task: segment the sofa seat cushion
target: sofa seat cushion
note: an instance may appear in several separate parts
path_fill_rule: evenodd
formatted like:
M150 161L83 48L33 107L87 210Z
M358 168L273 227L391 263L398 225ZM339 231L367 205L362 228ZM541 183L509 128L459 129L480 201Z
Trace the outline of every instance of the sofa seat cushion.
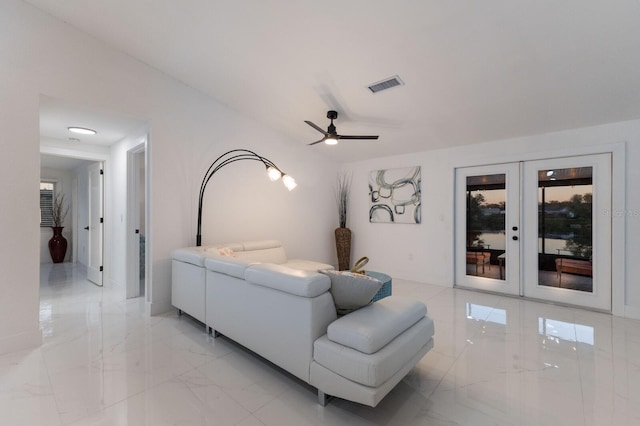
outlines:
M426 316L403 332L380 350L372 354L367 354L331 341L326 334L314 342L314 360L319 364L341 376L360 384L373 387L380 386L406 365L431 340L434 333L433 321Z
M295 295L309 298L316 297L328 291L330 287L331 283L328 277L317 272L297 270L282 265L270 264L266 263L252 265L246 269L244 276L245 280L250 283L270 288Z
M427 314L427 308L423 303L410 299L393 296L379 301L342 317L330 324L327 331L327 337L331 341L367 354L375 353L403 332L415 324Z
M214 256L216 257L206 258L203 265L209 270L221 273L238 278L244 279L246 269L256 263L248 260L225 256Z
M316 272L319 270L328 270L333 269L332 265L322 263L308 260L300 259L291 259L282 265L294 269L306 271L311 271Z

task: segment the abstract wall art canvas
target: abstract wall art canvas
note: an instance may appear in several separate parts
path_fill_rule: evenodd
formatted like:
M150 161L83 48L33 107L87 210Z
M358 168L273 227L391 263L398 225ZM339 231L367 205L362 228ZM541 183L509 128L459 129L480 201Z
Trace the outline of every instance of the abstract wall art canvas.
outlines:
M369 196L370 201L369 220L373 223L396 223L417 224L421 223L421 170L420 166L406 168L371 171L369 177Z

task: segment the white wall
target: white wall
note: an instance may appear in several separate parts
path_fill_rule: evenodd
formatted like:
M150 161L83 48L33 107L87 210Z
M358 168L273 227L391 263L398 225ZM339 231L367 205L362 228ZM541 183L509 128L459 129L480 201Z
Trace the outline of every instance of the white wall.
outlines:
M149 146L150 200L151 219L147 226L151 239L151 266L153 277L151 292L151 312L156 313L170 309L170 250L194 244L196 196L202 174L213 158L228 149L246 146L268 157L297 179L299 187L290 195L275 185L265 186L256 174L261 167L254 163L229 167L229 174L216 178L207 199L204 241L272 237L282 238L292 255L327 261L333 257L332 229L336 226L332 190L335 166L305 146L297 148L282 136L230 110L214 100L119 52L18 0L5 0L0 3L0 127L4 151L11 154L0 156L0 198L13 202L0 210L0 221L5 228L5 242L0 249L0 267L3 271L0 294L11 296L0 298L0 353L38 344L41 340L38 322L38 258L40 230L37 225L39 216L38 184L39 180L39 95L43 95L147 120L151 129ZM117 220L127 209L114 200L111 208L116 219L112 232L114 241L121 237L123 223ZM122 247L111 244L111 263L115 266L121 263ZM122 194L119 180L106 190ZM215 197L233 209L220 209ZM111 170L120 170L115 163Z
M55 181L56 185L56 198L64 194L65 203L69 208L68 213L62 225L64 226L62 235L67 239L67 250L64 261L67 262L71 260L73 245L73 239L74 225L72 219L72 213L74 201L72 191L72 174L69 170L64 170L41 167L40 177L42 181ZM40 227L40 263L53 263L48 248L48 243L53 234L51 227Z
M365 255L370 258L369 269L385 271L396 277L420 282L452 286L454 279L453 247L454 227L454 167L507 162L567 155L584 150L599 150L598 146L623 143L627 153L614 159L614 212L619 213L614 219L614 228L622 231L614 234L614 253L620 261L617 270L614 262L614 299L617 291L622 305L615 313L640 319L640 286L635 278L640 275L640 264L634 260L640 255L640 194L636 189L640 181L640 169L636 166L640 161L640 120L632 121L467 146L377 159L346 164L344 169L353 172L352 200L349 221L354 241L352 257L356 258ZM368 213L369 207L367 179L371 170L416 166L422 166L422 225L378 224L369 223ZM617 176L626 160L626 175Z

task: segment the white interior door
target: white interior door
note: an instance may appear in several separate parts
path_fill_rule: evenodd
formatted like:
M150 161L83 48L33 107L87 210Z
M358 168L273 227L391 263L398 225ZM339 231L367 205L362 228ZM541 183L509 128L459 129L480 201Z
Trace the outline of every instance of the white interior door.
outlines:
M456 228L455 285L516 295L520 294L520 171L520 163L508 163L494 165L460 168L456 170Z
M103 166L101 162L98 162L89 166L89 239L88 246L89 250L88 257L88 279L98 285L103 286L103 195L104 191L103 186Z
M524 167L523 201L525 226L524 233L524 294L530 297L605 310L611 310L611 168L611 154L606 154L591 155L525 162Z

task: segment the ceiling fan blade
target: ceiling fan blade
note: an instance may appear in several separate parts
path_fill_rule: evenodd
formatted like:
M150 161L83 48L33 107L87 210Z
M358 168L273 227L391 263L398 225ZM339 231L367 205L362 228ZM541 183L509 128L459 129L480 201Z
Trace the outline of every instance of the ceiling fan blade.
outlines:
M357 140L376 140L380 137L378 136L355 136L345 135L341 135L340 134L339 139L343 139L348 140L346 139Z
M309 121L306 121L305 119L305 123L306 123L318 131L326 135L327 135L327 133L326 131L315 124Z
M314 145L319 143L324 142L325 138L323 138L315 142L308 144L308 146Z

